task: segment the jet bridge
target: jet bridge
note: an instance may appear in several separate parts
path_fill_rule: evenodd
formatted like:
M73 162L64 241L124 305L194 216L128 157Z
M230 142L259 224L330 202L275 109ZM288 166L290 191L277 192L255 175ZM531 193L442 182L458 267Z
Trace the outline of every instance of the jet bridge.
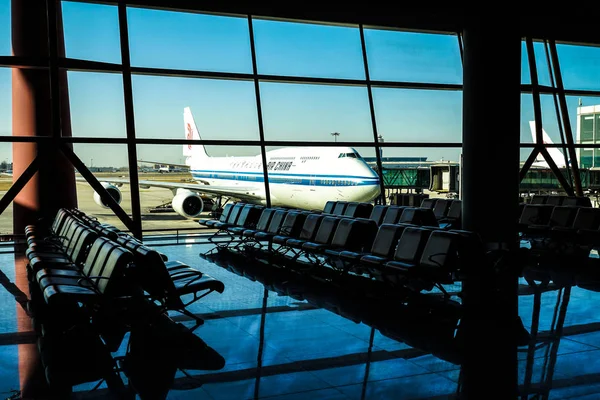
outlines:
M429 190L441 193L459 193L459 176L460 172L458 163L441 163L431 165L429 170L430 174L430 179Z

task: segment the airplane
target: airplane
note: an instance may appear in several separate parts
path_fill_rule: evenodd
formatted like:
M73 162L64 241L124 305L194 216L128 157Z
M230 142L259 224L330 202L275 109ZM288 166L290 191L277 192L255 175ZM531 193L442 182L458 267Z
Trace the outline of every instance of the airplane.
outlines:
M558 168L566 168L565 159L564 155L559 148L555 147L547 147L547 151ZM531 167L546 168L550 168L548 164L541 154L539 153ZM535 121L529 121L530 129L534 143L536 142L536 126ZM553 144L553 142L550 138L546 132L542 127L542 138L544 144Z
M266 156L271 202L271 206L276 206L312 210L322 210L328 200L355 202L370 202L380 194L380 182L377 173L369 166L355 149L348 147L288 147L267 151ZM187 218L197 218L204 209L203 196L218 198L220 204L221 197L237 199L250 203L267 205L261 155L216 157L209 156L204 145L184 144L183 155L187 158L185 163L196 183L182 183L139 180L140 188L158 187L172 189L174 196L171 203L175 212ZM184 127L187 140L200 140L199 132L190 109L188 106L184 110ZM127 179L112 178L101 178L101 183L119 203L122 196L117 186L130 183ZM106 207L96 192L93 199L99 206ZM170 164L180 168L182 164Z

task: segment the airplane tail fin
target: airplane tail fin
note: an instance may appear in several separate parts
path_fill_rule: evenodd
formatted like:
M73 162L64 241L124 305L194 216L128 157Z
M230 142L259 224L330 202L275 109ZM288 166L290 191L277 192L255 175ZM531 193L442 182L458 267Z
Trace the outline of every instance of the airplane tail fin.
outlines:
M560 168L566 168L565 159L563 154L559 148L555 147L548 147L547 150L556 165ZM529 121L530 127L531 132L534 143L536 142L536 126L535 121ZM542 127L542 138L544 144L553 144L553 142L550 138L546 132ZM547 164L545 160L540 153L536 159L536 162Z
M194 120L193 116L189 107L184 107L184 123L186 139L189 140L200 140L199 132ZM183 147L183 154L189 162L192 158L199 159L204 159L209 157L205 149L204 145L185 144Z

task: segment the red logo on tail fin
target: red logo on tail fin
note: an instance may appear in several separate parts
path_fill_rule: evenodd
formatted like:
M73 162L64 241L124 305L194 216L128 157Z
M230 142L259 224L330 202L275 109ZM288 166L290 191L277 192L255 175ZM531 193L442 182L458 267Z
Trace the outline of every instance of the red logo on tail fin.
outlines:
M192 129L190 124L188 122L187 127L187 140L193 140L193 134ZM190 144L188 144L188 149L190 150L192 149L192 145Z

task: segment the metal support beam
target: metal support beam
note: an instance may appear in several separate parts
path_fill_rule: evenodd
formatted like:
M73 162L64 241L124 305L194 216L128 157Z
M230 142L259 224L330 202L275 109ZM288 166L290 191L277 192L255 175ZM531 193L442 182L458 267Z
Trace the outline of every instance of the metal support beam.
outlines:
M120 35L121 53L123 68L123 72L122 76L123 80L125 113L126 118L128 161L131 197L132 217L132 232L135 237L142 240L142 229L140 199L138 171L137 168L137 152L135 140L135 128L131 72L130 61L129 37L128 30L126 8L125 4L119 3L118 8Z
M267 207L271 207L271 201L269 180L267 167L266 148L264 141L264 126L263 122L260 89L260 85L258 77L258 73L256 57L256 51L254 39L252 16L251 18L250 14L247 18L248 24L252 59L253 77L255 92L257 111L259 133L262 165L265 188L266 204Z
M573 177L575 193L578 196L583 196L583 193L577 157L573 144L574 144L573 136L571 128L569 115L567 106L559 60L556 47L556 43L554 40L550 40L550 50L558 94L559 103L564 123L565 133L565 137L569 154L571 168L573 173Z
M368 65L368 61L365 38L364 35L364 27L359 24L359 29L361 41L361 46L367 87L370 111L375 147L377 171L379 177L380 191L381 204L386 205L385 186L383 180L383 172L379 139L373 98Z
M559 109L558 100L556 92L552 93L556 117L558 122L558 126L561 142L565 164L565 166L569 167L568 154L563 126L564 122L561 117L561 114ZM554 73L552 68L552 64L549 52L548 40L544 40L544 47L548 68L549 77L550 77L551 86L555 88L555 82ZM572 187L573 185L572 174L569 171L568 175L569 183Z
M539 147L540 152L566 193L570 196L574 195L573 189L569 184L550 155L544 145L542 132L543 124L542 119L540 95L538 87L538 75L532 38L528 37L526 40L526 44L530 71L532 86L532 94L534 110L534 115L536 134L536 143Z

